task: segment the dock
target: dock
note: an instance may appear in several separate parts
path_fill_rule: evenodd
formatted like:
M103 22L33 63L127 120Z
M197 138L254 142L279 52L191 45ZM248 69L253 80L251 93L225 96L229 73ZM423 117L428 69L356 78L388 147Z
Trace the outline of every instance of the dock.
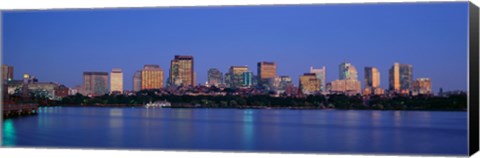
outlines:
M37 114L38 110L38 104L11 104L7 105L3 104L2 107L3 118L8 118L20 116L31 115Z

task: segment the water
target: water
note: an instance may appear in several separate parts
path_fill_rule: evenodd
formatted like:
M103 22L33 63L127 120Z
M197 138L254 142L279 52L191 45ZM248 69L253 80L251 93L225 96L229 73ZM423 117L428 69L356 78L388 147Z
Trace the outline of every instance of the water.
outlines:
M39 110L39 115L3 120L3 146L28 147L106 148L120 149L191 150L226 151L281 152L324 153L412 154L429 155L467 155L467 112L396 111L358 111L326 110L308 110L264 109L260 110L248 109L153 109L131 108L57 107L44 107Z

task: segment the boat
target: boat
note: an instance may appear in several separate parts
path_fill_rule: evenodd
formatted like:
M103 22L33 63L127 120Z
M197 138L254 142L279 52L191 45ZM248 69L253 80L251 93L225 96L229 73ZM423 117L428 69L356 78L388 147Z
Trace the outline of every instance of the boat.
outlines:
M145 108L158 108L167 107L171 107L171 103L165 100L163 101L159 101L151 102L151 101L145 105Z

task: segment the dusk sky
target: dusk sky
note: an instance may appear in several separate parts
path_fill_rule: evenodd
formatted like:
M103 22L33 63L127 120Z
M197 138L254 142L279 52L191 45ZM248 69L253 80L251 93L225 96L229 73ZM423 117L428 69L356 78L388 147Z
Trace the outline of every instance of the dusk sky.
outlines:
M338 65L344 61L350 62L357 68L359 79L363 84L364 66L376 66L381 72L381 87L388 89L388 69L396 62L413 65L413 78L431 77L434 93L441 87L445 90L467 90L468 2L455 2L453 3L427 3L314 5L210 7L152 8L124 9L41 10L35 11L4 11L2 21L3 63L14 67L14 79L20 79L25 72L35 76L42 82L58 82L70 87L82 84L82 76L84 71L97 71L110 72L112 68L122 68L124 73L124 89L132 90L132 78L135 71L142 69L145 64L158 64L165 72L164 80L168 77L170 61L177 55L193 55L197 82L203 84L207 79L208 68L219 68L224 74L231 65L248 65L250 70L257 74L256 63L260 61L273 61L277 63L277 75L290 75L294 80L294 84L298 86L298 77L309 70L310 66L318 67L327 66L327 83L339 78Z

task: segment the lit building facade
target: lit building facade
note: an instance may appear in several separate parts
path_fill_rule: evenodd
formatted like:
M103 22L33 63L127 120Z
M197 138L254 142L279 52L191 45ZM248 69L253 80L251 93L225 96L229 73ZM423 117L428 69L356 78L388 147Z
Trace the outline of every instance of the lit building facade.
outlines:
M344 79L342 80L336 80L332 82L331 83L331 92L334 93L338 93L342 94L351 95L361 94L361 82L357 80L348 79Z
M142 71L137 71L134 73L133 80L133 91L136 92L141 90L142 88L141 84L142 82Z
M281 77L276 77L274 81L275 81L273 85L276 92L282 94L280 93L285 93L285 91L286 91L288 87L293 87L293 82L291 78L292 77L286 76L279 76Z
M351 95L361 94L362 90L361 89L361 83L358 79L357 71L355 67L355 66L350 63L349 63L344 62L339 65L339 80L332 81L331 83L330 92L333 93L338 93L342 94Z
M315 73L317 78L320 80L320 90L321 92L325 92L326 90L326 68L324 65L322 68L316 69L312 67L310 67L310 73Z
M253 84L253 72L245 72L242 74L243 78L243 85L241 86L246 87L251 87Z
M181 86L194 86L195 84L194 65L194 61L193 56L192 56L175 55L175 57L171 62L170 72L169 81L170 85Z
M363 95L378 94L380 91L380 74L379 70L375 67L365 67L364 72L364 85L365 87ZM375 93L376 92L378 93Z
M223 85L223 73L219 70L216 68L212 68L208 70L207 81L208 85L213 86L219 87L222 83Z
M316 74L312 73L306 73L301 76L300 75L300 80L299 82L300 88L304 95L305 94L312 94L316 92L320 91L320 81L316 76Z
M342 80L346 79L349 80L358 80L358 77L356 68L350 63L344 62L339 65L339 79Z
M276 77L276 64L275 62L271 62L263 61L257 63L257 70L258 80L259 84L263 85L267 87L269 86L265 85L263 84L268 84L269 81L268 80Z
M84 72L83 75L83 95L89 95L98 96L106 94L108 94L109 90L108 83L108 72Z
M408 94L411 90L413 85L412 80L412 65L396 63L394 63L394 65L390 68L389 73L389 89L395 92L404 94Z
M164 75L164 71L157 65L145 65L141 72L141 90L150 89L158 89L163 88L164 78L163 80Z
M229 75L229 80L228 86L232 88L241 87L244 83L243 78L244 80L243 74L244 72L248 72L248 67L246 66L231 66L229 70L228 77Z
M110 93L123 93L123 74L122 69L112 69L111 73L110 74Z
M429 95L433 94L432 91L431 85L431 81L430 78L417 78L414 83L413 85L413 89L415 94Z

